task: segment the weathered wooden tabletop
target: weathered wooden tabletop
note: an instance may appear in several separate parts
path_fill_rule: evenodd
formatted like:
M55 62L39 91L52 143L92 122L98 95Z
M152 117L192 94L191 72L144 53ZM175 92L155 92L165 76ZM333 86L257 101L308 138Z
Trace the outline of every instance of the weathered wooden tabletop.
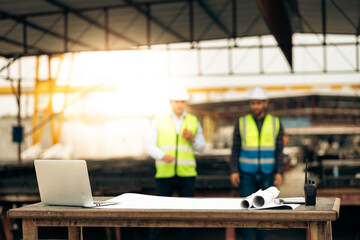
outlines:
M41 203L34 204L15 209L9 210L8 215L11 218L23 218L23 234L34 232L38 226L68 226L70 235L70 227L101 226L136 227L201 227L236 228L249 227L273 229L278 228L310 228L312 239L331 239L331 221L335 221L339 217L340 199L336 198L317 198L317 202L316 206L309 206L301 205L294 210L189 210L133 209L107 209L55 206L46 206ZM103 200L103 198L95 198L95 200ZM30 237L26 239L34 239Z

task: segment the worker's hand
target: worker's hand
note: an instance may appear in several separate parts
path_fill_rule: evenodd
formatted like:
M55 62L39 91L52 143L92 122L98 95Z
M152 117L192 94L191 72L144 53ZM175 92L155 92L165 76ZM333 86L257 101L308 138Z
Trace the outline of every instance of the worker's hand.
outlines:
M184 138L190 142L193 142L194 141L194 137L191 131L185 128L183 131L182 136Z
M167 163L170 163L176 159L174 156L167 154L161 159Z
M278 188L282 185L283 180L283 176L282 175L278 173L279 174L275 174L274 179L274 186Z
M230 175L230 179L233 186L238 187L240 182L240 178L239 173L233 173Z

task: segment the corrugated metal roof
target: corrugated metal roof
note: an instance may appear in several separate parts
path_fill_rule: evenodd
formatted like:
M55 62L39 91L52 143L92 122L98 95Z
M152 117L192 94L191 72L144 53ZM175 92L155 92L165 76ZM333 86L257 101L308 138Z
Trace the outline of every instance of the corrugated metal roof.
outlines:
M49 54L78 51L117 50L134 48L148 45L198 41L272 34L258 7L257 2L265 2L269 0L132 0L30 0L1 0L0 5L0 55L7 57L30 55ZM336 0L289 0L281 2L285 7L292 33L303 33L359 34L360 16L360 0L348 0L344 1Z

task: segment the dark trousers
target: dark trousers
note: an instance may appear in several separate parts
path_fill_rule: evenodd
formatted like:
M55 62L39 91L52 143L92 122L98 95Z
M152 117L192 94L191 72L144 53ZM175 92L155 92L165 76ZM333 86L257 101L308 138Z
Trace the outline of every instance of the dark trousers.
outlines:
M250 195L260 189L264 190L274 185L273 184L274 179L273 174L266 175L261 173L249 174L250 173L241 172L240 175L240 182L239 186L240 194L241 197L246 197ZM253 228L243 228L242 230L243 240L253 240L254 230ZM256 236L256 240L264 240L266 235L266 231L264 230L256 230L255 232Z
M156 187L155 194L158 196L172 196L174 192L177 192L179 197L193 197L195 190L195 177L181 177L175 176L171 178L156 178ZM149 240L157 240L160 236L163 228L151 228L149 234ZM180 240L191 240L190 229L186 228L180 228Z

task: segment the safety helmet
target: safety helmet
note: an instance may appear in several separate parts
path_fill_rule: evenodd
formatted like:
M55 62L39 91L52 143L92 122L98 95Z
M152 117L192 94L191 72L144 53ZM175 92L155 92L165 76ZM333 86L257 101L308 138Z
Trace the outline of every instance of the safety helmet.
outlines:
M252 100L268 100L267 95L264 89L260 87L255 87L257 88L253 88L250 92L249 99Z
M170 93L170 100L187 101L189 100L189 95L187 91L184 87L179 86L175 86L171 88Z

